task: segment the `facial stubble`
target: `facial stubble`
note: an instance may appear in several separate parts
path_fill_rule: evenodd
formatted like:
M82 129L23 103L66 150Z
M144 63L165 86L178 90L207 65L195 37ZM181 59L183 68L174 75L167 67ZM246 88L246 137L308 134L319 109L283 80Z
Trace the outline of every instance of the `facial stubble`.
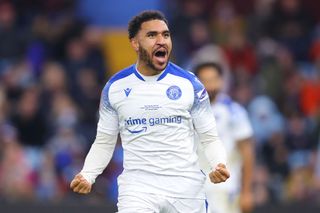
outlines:
M154 64L153 64L151 56L148 54L147 50L140 46L139 45L138 55L139 53L140 60L142 60L146 65L147 66L152 69L156 71L161 72L162 70L163 69L158 70ZM167 60L165 68L168 64L168 62Z

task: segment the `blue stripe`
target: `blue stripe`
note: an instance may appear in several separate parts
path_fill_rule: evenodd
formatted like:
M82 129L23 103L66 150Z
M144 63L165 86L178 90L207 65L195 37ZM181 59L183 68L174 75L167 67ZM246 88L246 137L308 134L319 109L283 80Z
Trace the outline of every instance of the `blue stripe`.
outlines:
M162 80L168 73L170 69L171 65L171 63L170 61L165 69L165 71L161 74L157 80L158 81Z
M124 69L120 71L110 78L110 79L108 83L110 82L111 84L116 81L126 77L133 73L135 70L135 65L131 65L131 66Z
M159 77L158 81L162 79L169 73L173 75L181 77L186 79L190 81L191 85L192 84L195 91L196 92L198 92L204 89L204 87L202 84L193 73L189 72L174 64L170 62L167 67L167 68L163 74Z
M110 87L113 83L130 75L133 73L134 73L135 69L134 65L131 66L120 71L110 78L108 82L106 84L102 92L102 97L104 106L107 107L111 107L109 99L109 91Z
M137 70L136 65L134 65L134 73L138 79L143 80L141 81L145 81L145 79L139 74Z
M208 213L208 203L206 198L205 201L206 213Z

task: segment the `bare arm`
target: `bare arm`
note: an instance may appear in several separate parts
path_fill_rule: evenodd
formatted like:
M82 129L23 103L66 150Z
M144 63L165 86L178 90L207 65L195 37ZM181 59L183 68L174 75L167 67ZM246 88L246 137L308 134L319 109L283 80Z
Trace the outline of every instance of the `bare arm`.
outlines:
M240 204L243 212L249 212L251 211L253 207L252 186L253 177L254 161L255 157L254 156L254 149L253 140L252 138L248 138L238 142L238 148L243 160L242 175L242 187L240 200Z

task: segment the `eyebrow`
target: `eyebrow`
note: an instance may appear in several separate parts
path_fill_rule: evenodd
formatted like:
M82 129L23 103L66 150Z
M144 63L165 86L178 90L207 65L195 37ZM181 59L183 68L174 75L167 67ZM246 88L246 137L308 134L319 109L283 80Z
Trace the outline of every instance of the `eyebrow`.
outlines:
M162 34L166 33L170 33L170 31L169 30L165 30L161 32L157 31L149 31L146 33L147 35L152 34L158 34L158 33Z

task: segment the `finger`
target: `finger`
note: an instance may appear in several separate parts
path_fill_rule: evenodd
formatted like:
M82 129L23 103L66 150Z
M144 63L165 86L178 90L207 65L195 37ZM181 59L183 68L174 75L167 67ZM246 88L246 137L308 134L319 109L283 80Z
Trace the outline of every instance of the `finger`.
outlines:
M228 179L230 176L230 175L229 171L225 168L218 168L216 171L220 173L224 178Z
M226 168L226 165L221 163L220 162L217 166L217 168Z
M75 179L77 178L75 177L70 184L70 188L73 189L80 183L80 180L79 179Z
M86 195L87 193L91 192L91 185L87 185L86 189L85 190Z
M81 174L80 173L76 175L70 184L70 187L73 188L80 183L82 178L83 178Z
M215 183L219 183L219 179L214 172L211 172L209 175L211 182Z
M82 181L86 181L86 179L81 175L79 175L79 179Z
M79 191L79 193L84 194L86 194L90 192L91 191L91 187L88 185L87 185Z
M79 173L74 177L77 178L81 178L83 176Z
M86 186L84 187L78 191L78 193L83 194L89 193L88 192L88 188Z
M74 192L78 192L87 185L83 182L80 182L73 190Z
M220 173L219 170L215 170L217 171L214 171L215 176L217 177L219 182L224 182L227 178L222 174L224 173Z
M89 185L89 183L82 175L80 179L82 183L83 182L84 182Z
M226 169L222 169L223 171L221 172L218 170L222 170L220 169L222 168L218 169L214 171L211 172L211 181L214 183L218 183L225 182L228 178L227 173L229 173L223 170L227 170Z

